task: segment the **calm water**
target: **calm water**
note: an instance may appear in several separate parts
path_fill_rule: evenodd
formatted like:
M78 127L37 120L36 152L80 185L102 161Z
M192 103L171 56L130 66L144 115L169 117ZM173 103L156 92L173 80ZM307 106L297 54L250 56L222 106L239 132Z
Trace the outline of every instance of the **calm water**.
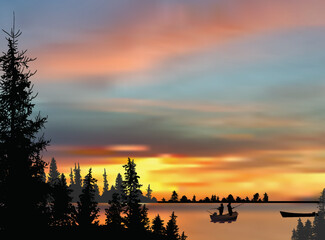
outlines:
M236 210L239 214L237 221L232 223L211 223L208 210L219 206L219 204L197 204L193 203L185 204L145 204L149 209L149 214L150 222L158 213L166 225L173 210L177 216L177 223L181 233L183 230L190 240L231 240L235 239L246 240L291 240L292 229L296 227L298 218L282 218L279 212L280 210L296 212L310 212L317 211L317 204L246 204L239 206ZM105 213L104 209L109 206L106 204L100 204L101 214L100 221L101 225L105 223ZM313 218L303 218L305 222L308 219L313 220ZM234 207L239 204L233 204ZM227 213L226 207L224 212Z

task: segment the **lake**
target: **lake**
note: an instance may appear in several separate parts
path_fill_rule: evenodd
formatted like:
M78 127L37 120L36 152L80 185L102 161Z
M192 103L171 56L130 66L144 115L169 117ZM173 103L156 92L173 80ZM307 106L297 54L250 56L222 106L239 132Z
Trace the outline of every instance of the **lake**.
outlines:
M183 230L188 237L188 240L231 240L235 239L248 240L291 240L292 229L296 227L298 218L282 218L279 211L306 212L312 212L317 211L317 204L295 203L277 203L261 204L247 203L242 205L235 209L239 214L236 222L228 223L216 223L210 222L210 218L207 210L214 211L209 209L219 207L219 203L188 203L184 204L170 203L151 203L146 205L149 209L148 214L150 221L158 214L164 221L165 226L173 210L177 218L177 222L181 234ZM100 224L105 224L105 209L109 204L99 204L100 210ZM309 219L313 222L313 217L309 218L303 218L303 222ZM226 203L224 212L227 213ZM240 204L232 204L233 207Z

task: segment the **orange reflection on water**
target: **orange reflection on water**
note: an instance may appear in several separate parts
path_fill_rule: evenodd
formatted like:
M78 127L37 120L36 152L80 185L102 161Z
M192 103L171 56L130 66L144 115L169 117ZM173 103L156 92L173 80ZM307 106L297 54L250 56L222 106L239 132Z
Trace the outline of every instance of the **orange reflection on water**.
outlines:
M316 204L252 204L250 203L239 206L236 210L239 214L236 222L228 223L211 223L208 211L215 211L210 208L216 208L220 204L190 203L186 204L160 203L151 203L146 205L149 209L148 214L150 221L158 214L164 221L165 226L174 210L176 216L180 234L183 230L190 240L212 239L233 240L233 239L250 240L254 239L273 240L287 240L291 239L292 229L296 227L298 218L282 218L279 211L282 210L296 212L312 212L317 210ZM109 205L104 203L99 205L101 210L100 213L100 224L105 224L105 209ZM303 221L309 219L313 222L313 218L304 218ZM238 206L238 204L233 204L233 206ZM228 211L225 208L225 213Z

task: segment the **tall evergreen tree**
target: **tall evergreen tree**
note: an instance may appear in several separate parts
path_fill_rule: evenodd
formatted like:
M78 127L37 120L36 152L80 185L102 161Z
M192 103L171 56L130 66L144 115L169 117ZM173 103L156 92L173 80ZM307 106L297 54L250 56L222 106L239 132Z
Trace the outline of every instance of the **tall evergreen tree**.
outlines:
M312 224L310 220L308 219L305 224L304 229L304 234L305 240L312 240L312 234L313 236L312 228Z
M152 193L154 191L150 188L150 184L149 183L147 190L146 197L149 199L153 198L152 197Z
M178 224L177 226L176 219L177 217L173 211L171 217L170 215L170 219L167 223L166 228L166 235L168 240L179 240L180 238Z
M292 230L292 235L291 240L297 240L297 234L295 229Z
M107 178L106 169L104 169L103 180L103 195L108 192L109 188L108 190L109 186Z
M118 193L114 193L111 200L108 202L110 206L109 207L108 209L105 209L106 221L105 219L106 224L110 229L119 231L120 230L123 228L124 228L123 222L123 218L121 215L123 211L124 204L120 201L120 196Z
M82 182L81 171L79 163L78 164L78 168L76 164L75 163L75 167L73 171L73 175L71 172L70 176L73 176L73 181L71 181L71 183L70 187L73 192L72 193L73 201L76 202L77 202L80 194L81 194L82 190Z
M125 201L125 191L123 179L120 173L118 173L115 181L115 186L114 186L117 193L120 194L120 199L121 201Z
M54 185L56 181L57 182L59 180L60 174L58 170L55 158L53 157L50 163L50 165L48 177L48 183L49 181L50 185Z
M152 228L151 226L152 232L156 235L163 236L165 233L164 221L160 218L159 214L153 219L152 224Z
M170 201L175 202L179 201L178 200L178 195L175 190L172 192L172 193Z
M187 238L187 237L184 232L183 230L181 237L180 235L180 240L186 240Z
M74 207L71 202L72 201L72 197L70 195L72 191L68 187L66 181L65 175L61 174L60 178L56 181L53 183L52 192L51 215L52 216L51 223L52 226L70 226L74 225L74 220L73 222L72 214L74 211Z
M70 175L69 173L70 180L70 186L73 186L75 184L74 181L74 177L73 172L71 167L70 170Z
M125 219L125 223L128 228L133 231L146 231L149 227L149 221L147 217L147 209L145 204L142 209L139 203L139 199L140 187L142 186L139 182L139 178L140 178L137 174L136 169L136 165L132 159L128 158L128 163L123 166L125 169L125 179L123 183L126 199L126 207L125 212L126 216Z
M81 171L79 163L78 164L78 168L75 163L74 176L74 181L75 185L79 188L82 188L82 182Z
M21 34L21 30L15 31L15 23L10 32L3 31L7 34L8 50L0 58L0 68L3 73L0 80L0 203L1 211L0 228L5 228L12 227L18 222L26 226L42 226L49 220L44 216L48 216L46 207L47 203L48 189L47 185L43 180L44 167L47 165L42 159L41 152L45 149L49 142L45 140L40 131L44 128L47 118L41 116L39 113L35 115L33 111L34 106L33 101L37 95L33 93L33 86L30 79L36 72L27 71L29 63L35 60L26 56L26 51L18 51L18 38Z
M79 226L84 227L90 227L94 225L98 225L98 221L97 220L99 211L98 204L95 200L95 185L97 181L96 179L92 177L92 170L90 167L88 174L85 176L83 190L82 188L82 193L79 197L80 201L77 202L77 206L76 211L74 216L75 220Z
M296 233L296 236L297 240L306 240L305 232L304 230L304 226L300 218L299 217L298 222Z

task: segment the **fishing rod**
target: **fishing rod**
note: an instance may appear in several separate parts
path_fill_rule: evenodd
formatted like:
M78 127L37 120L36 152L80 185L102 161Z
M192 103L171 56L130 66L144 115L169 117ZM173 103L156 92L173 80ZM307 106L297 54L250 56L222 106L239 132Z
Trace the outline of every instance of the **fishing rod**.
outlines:
M238 207L246 203L242 203L234 207L233 208L233 209Z
M234 207L233 208L233 209L238 207L246 203L242 203ZM219 209L217 208L210 208L213 209Z

